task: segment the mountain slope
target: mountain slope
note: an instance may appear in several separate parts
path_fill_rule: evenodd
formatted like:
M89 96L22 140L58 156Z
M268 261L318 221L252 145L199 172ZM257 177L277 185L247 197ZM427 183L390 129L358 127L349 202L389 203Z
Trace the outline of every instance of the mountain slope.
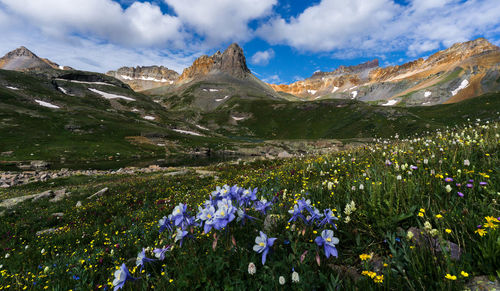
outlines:
M106 75L114 77L128 84L134 91L138 92L155 88L164 86L167 84L172 84L178 79L179 75L178 73L162 66L138 66L134 68L132 67L123 67L115 71L110 71L106 73Z
M42 69L69 69L71 68L61 66L47 59L40 58L32 52L23 46L15 50L8 53L0 59L0 69L9 70L14 70L21 71L25 70Z
M320 72L305 80L296 82L289 85L271 85L275 90L293 94L307 100L327 98L354 99L369 102L376 102L387 106L396 105L428 105L457 102L489 92L495 92L500 90L500 84L496 82L499 76L500 64L500 48L482 38L476 40L457 44L445 50L436 53L426 59L419 59L402 65L383 68L378 67L378 60L351 67L342 67L332 72Z

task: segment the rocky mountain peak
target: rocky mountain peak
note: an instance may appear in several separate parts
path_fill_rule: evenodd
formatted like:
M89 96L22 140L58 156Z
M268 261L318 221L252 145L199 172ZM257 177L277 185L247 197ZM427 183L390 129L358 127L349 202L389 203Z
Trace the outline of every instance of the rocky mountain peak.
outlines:
M141 91L173 84L179 77L178 73L163 66L139 66L135 67L122 67L115 71L109 71L105 74L114 77L128 84L133 90L137 91Z
M32 52L30 50L23 46L22 46L18 48L8 53L7 53L6 57L19 57L23 56L26 57L37 58L37 56Z
M189 81L193 79L201 77L213 72L218 72L227 74L233 77L241 79L246 77L250 72L247 66L243 50L237 43L232 43L222 54L219 50L211 56L204 55L195 60L191 66L185 69L179 79L179 82Z
M25 47L22 46L8 53L0 59L0 69L11 70L16 70L21 71L25 70L42 69L51 69L49 68L58 69L62 69L59 65L47 59L40 58L31 51Z
M311 77L311 79L320 78L328 76L337 76L351 74L358 74L363 72L364 71L368 71L379 67L379 61L378 59L374 59L374 60L352 66L345 66L341 65L335 70L331 72L326 72L318 71L314 73Z

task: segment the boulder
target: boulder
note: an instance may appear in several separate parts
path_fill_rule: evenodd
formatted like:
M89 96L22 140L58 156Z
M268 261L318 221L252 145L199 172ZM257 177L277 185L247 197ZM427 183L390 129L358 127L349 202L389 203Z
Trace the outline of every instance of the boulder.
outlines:
M92 199L96 197L101 197L106 194L107 194L109 189L107 187L105 188L104 188L92 195L87 198L88 199Z
M31 168L35 170L44 170L48 168L49 167L49 163L39 160L35 160L37 161L31 161L30 164Z

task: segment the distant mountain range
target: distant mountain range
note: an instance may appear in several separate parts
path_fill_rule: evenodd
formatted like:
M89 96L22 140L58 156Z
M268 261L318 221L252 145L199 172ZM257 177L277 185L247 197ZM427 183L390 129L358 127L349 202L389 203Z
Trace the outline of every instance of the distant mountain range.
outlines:
M436 53L425 59L420 59L397 66L380 67L378 59L354 66L342 66L331 72L315 72L310 78L290 84L266 84L253 75L247 66L243 50L236 44L232 44L223 52L218 51L212 56L202 55L180 74L163 66L125 67L105 73L129 85L135 91L151 95L168 108L179 108L190 107L206 110L213 110L233 97L283 99L295 101L302 101L324 99L352 99L387 106L422 106L457 102L491 92L500 91L500 49L482 37L473 41L458 43L447 49ZM0 60L0 69L21 71L54 69L59 70L73 70L68 67L63 67L46 59L40 58L23 46L9 53Z

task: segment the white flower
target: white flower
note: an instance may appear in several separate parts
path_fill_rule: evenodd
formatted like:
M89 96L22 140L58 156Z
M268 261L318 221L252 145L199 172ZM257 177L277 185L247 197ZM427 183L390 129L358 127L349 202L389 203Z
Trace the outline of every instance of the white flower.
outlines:
M0 263L0 269L4 268L3 267L2 263L1 265Z
M349 223L350 221L350 217L348 216L346 216L345 221L344 219L345 223Z
M5 260L6 259L10 257L10 254L8 252L5 256Z
M28 249L29 247L29 245L27 245L26 244L25 249Z
M424 164L428 164L428 159L424 159L423 162Z
M254 275L256 272L256 267L254 263L252 262L250 262L248 266L248 272L250 275Z
M45 249L42 249L41 252L41 254L44 254L45 253Z
M362 184L360 184L359 187L360 190L364 190L364 185Z
M470 162L467 158L466 160L464 160L463 164L464 162L464 166L470 166Z
M300 280L299 275L295 270L292 274L292 282L294 283L298 283Z
M432 228L432 226L430 222L428 221L427 220L424 224L424 226L425 230L430 231Z
M410 231L408 231L407 234L407 239L410 240L414 237L414 233Z
M280 285L284 285L285 283L285 278L282 276L280 276L279 279L279 283Z
M400 175L398 175L397 178L397 180L402 180L402 176Z
M431 235L433 236L437 236L438 234L438 230L436 229L432 229L430 232Z
M50 268L47 266L44 268L44 273L48 273Z
M445 189L448 193L452 191L452 187L450 185L446 185Z

